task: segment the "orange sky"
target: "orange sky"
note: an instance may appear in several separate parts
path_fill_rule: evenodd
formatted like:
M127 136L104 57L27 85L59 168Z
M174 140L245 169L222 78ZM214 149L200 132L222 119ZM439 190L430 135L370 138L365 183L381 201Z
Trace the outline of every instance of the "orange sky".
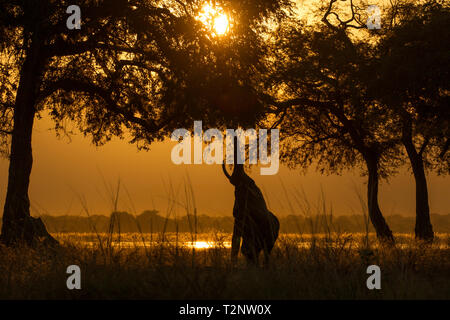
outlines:
M67 138L56 139L54 132L48 130L52 125L45 119L36 121L33 140L34 164L31 179L30 194L33 214L66 214L83 215L77 194L84 196L87 201L91 214L110 214L112 206L103 181L102 175L107 183L116 184L119 178L127 190L137 213L154 207L164 213L167 209L168 192L164 190L171 180L175 190L183 185L184 175L189 174L194 188L199 213L214 215L231 215L234 200L233 189L224 176L219 165L173 165L170 156L173 143L169 142L153 144L151 152L138 152L135 146L129 144L125 141L116 140L102 147L97 148L91 145L89 139L76 135L70 144ZM266 195L270 209L280 215L291 213L281 182L288 188L303 189L309 202L314 205L318 202L322 188L328 203L332 205L334 214L361 212L355 187L365 194L364 178L360 177L359 173L348 173L342 176L322 176L312 170L304 176L298 171L282 167L276 176L260 176L259 170L252 170L251 174ZM414 214L414 182L409 173L405 171L382 185L380 197L382 210L386 214ZM446 178L431 176L429 180L431 212L449 214L450 200L450 178ZM0 159L0 204L2 208L6 191L8 163L7 159ZM119 209L133 212L126 192L122 192L119 201ZM301 212L299 208L291 194L290 199L297 214ZM180 189L178 201L184 202L184 189ZM178 214L185 214L180 207Z
M119 209L131 212L134 205L136 213L153 208L166 212L168 194L164 186L172 182L175 189L183 185L183 178L189 173L194 189L199 213L214 215L231 215L234 199L232 187L226 179L218 165L186 165L176 166L171 162L170 154L173 143L158 143L153 145L151 152L137 152L136 147L123 141L115 140L105 146L97 148L91 145L89 140L79 136L74 137L70 144L67 138L58 140L53 132L48 130L52 125L45 119L36 122L33 140L34 164L31 178L30 195L33 214L83 214L77 195L83 195L86 199L91 213L108 214L113 210L103 182L102 175L108 183L115 184L119 178L130 194L132 205L125 192L122 192L119 203ZM328 203L333 206L333 213L342 214L362 211L354 188L365 194L364 178L356 171L342 176L322 176L310 170L307 175L281 167L277 176L259 176L259 170L254 170L251 174L265 194L271 210L280 215L291 213L283 188L282 183L289 189L304 190L309 201L313 204L317 204L322 189ZM409 172L405 169L396 177L391 179L389 183L383 182L380 191L380 200L382 209L385 214L397 214L414 215L414 182ZM433 213L450 213L450 179L431 175L429 179L430 207ZM2 208L6 191L8 164L7 159L0 159L0 204ZM299 12L307 12L306 5L312 0L304 1ZM300 213L292 195L289 196L296 213ZM183 201L181 189L178 200ZM184 214L180 208L179 213Z

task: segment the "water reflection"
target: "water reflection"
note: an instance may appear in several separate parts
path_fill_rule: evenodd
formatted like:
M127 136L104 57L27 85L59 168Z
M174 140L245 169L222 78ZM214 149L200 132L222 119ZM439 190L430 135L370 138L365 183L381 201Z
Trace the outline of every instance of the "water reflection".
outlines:
M218 249L231 249L231 235L227 234L219 234L211 237L211 234L198 234L197 241L192 241L196 238L189 234L168 234L156 237L151 234L127 234L115 235L84 233L61 233L55 235L57 239L63 243L76 244L92 248L103 248L107 247L122 248L150 248L154 247L181 248L201 250ZM352 234L334 235L331 239L319 234L317 235L281 235L277 241L277 246L284 250L285 247L296 247L300 249L322 248L345 249L360 249L363 244L364 235L360 234ZM396 234L396 249L408 249L413 248L417 245L412 235ZM441 234L436 239L433 245L433 249L450 249L450 236L447 234ZM371 234L370 243L371 248L377 248L379 244L375 236Z
M163 242L151 241L112 241L111 244L112 247L129 248L136 248L151 247L160 246L175 247L175 246L187 248L201 249L224 248L231 248L231 242L225 241L226 242L206 241L191 241L181 242L167 241ZM99 247L99 241L84 241L83 244L89 247Z

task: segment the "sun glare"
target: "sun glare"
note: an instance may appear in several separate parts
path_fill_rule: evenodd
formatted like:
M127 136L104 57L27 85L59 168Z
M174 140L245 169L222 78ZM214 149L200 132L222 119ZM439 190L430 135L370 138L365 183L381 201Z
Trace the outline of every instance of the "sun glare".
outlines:
M227 33L229 29L229 25L230 25L228 16L218 7L213 7L209 4L206 4L199 13L198 18L206 27L210 28L212 33L219 36L223 35Z
M198 249L205 249L212 248L214 245L211 243L204 241L198 241L191 243L190 246L191 247Z

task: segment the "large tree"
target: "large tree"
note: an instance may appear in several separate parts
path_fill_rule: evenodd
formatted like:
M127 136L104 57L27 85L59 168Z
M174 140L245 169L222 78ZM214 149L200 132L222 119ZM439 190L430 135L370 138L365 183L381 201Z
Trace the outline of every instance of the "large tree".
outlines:
M397 127L415 179L416 189L416 218L415 233L417 239L432 241L434 236L430 217L427 182L425 168L446 174L450 173L450 156L448 151L450 136L449 118L450 112L449 104L450 100L449 76L450 64L450 8L442 1L428 1L420 3L413 1L392 7L385 18L392 23L381 33L377 49L378 53L372 68L372 94L393 111L393 125Z
M22 0L14 1L0 0L0 38L2 82L0 89L2 137L10 136L10 166L1 237L3 242L10 245L20 242L32 245L38 240L54 243L41 220L31 217L28 190L33 160L31 142L34 121L37 115L45 115L47 111L56 122L56 129L62 129L67 119L75 122L84 134L91 135L95 143L102 144L114 136L123 137L126 132L140 148L147 148L152 141L163 138L174 129L194 119L211 118L213 122L234 113L214 111L214 99L219 99L222 108L235 97L235 92L242 92L251 85L248 75L258 67L258 58L264 51L260 45L262 21L271 16L278 17L282 15L281 9L290 1L216 1L232 19L232 28L226 39L214 37L208 27L197 18L205 1L99 0L62 1L58 0ZM66 25L68 6L78 4L82 13L81 29L69 30ZM247 113L252 119L253 111Z
M324 7L323 23L308 26L300 21L295 21L285 24L277 31L279 38L276 47L277 57L273 80L276 85L273 94L278 102L273 102L284 140L282 154L282 159L292 166L302 166L306 167L315 162L321 171L340 173L344 169L362 166L368 175L367 192L368 210L369 216L379 238L390 243L394 241L393 235L382 214L378 200L379 177L387 177L401 162L398 134L391 130L391 112L368 94L368 80L374 52L373 44L354 35L352 31L364 28L360 14L356 7L352 7L352 13L349 19L342 19L333 7L334 0Z

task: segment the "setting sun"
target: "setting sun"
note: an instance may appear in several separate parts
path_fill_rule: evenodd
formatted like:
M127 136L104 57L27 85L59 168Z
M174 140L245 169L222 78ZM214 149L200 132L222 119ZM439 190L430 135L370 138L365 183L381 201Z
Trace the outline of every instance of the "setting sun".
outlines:
M226 15L220 15L214 19L214 29L218 35L222 35L226 33L228 29L228 19Z
M227 33L229 29L229 25L230 25L228 16L223 12L223 10L217 7L213 7L209 4L206 4L199 13L198 18L206 27L210 28L213 33L217 35L223 35Z

